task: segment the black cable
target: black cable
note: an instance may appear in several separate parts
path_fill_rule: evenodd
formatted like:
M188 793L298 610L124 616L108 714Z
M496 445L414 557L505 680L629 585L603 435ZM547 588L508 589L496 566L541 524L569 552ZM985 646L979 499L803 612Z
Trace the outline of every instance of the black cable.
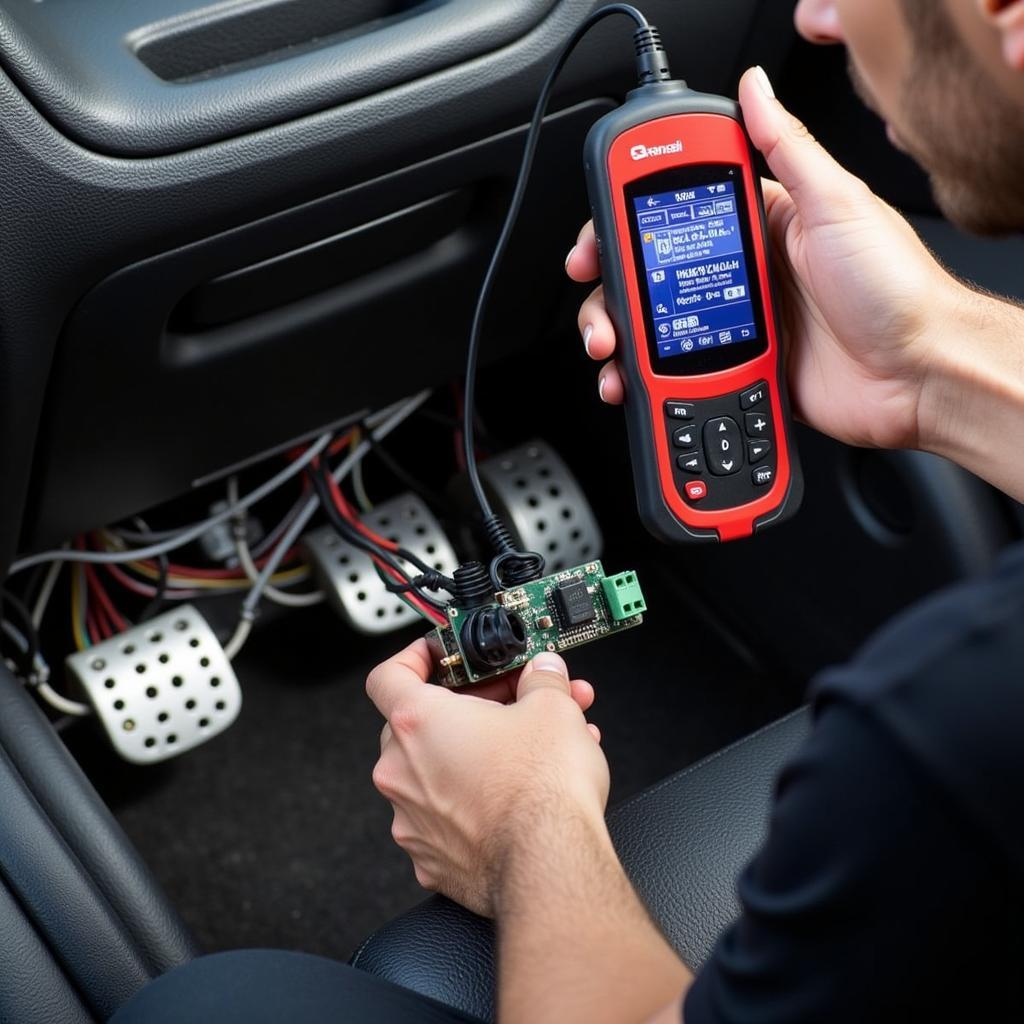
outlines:
M472 324L467 355L463 417L463 442L467 471L473 492L485 521L493 517L494 513L479 476L475 455L474 432L476 378L480 340L487 306L525 196L544 118L551 98L554 84L570 56L584 36L598 23L608 17L619 14L632 18L640 29L649 29L649 22L638 9L630 5L617 3L605 6L592 13L576 30L566 43L544 81L528 131L518 176L508 211L480 290Z
M472 491L482 514L484 530L495 553L489 568L490 579L497 590L520 585L541 578L546 562L538 552L519 552L505 524L494 512L479 475L474 441L476 382L480 343L487 306L525 197L543 123L553 92L554 84L577 45L596 24L612 15L624 15L633 19L637 26L633 36L638 84L644 86L670 80L670 74L666 56L657 31L633 5L616 3L604 6L591 14L574 32L562 49L547 75L540 92L528 130L518 176L505 220L481 286L471 328L467 356L463 416L463 442L466 467Z
M383 562L401 578L400 586L408 585L406 589L394 592L415 592L417 596L436 607L436 601L426 593L423 588L452 590L454 582L410 552L402 548L392 551L384 548L367 537L343 516L334 504L326 476L327 469L322 463L319 471L311 467L309 476L330 525L349 543ZM414 579L395 557L396 555L420 569L422 575Z
M138 622L144 622L156 616L160 611L165 600L168 587L169 573L169 556L165 553L160 555L158 560L159 574L154 595L141 612L138 618Z
M420 495L436 508L446 508L448 503L442 495L420 481L410 473L385 449L380 441L374 438L372 431L361 421L360 428L362 435L370 446L370 450L385 466L399 482L403 484L410 490Z

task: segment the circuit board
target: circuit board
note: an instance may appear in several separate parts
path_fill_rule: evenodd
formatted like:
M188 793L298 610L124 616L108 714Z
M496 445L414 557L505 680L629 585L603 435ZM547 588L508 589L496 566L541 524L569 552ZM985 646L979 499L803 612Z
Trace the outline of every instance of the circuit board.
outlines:
M561 652L640 625L646 606L634 572L626 572L607 577L600 561L595 560L497 594L496 603L519 616L525 627L527 643L525 652L499 670L477 671L467 664L460 637L465 616L470 613L453 607L449 609L450 624L436 628L426 637L435 659L437 682L449 688L458 688L512 672L541 651Z

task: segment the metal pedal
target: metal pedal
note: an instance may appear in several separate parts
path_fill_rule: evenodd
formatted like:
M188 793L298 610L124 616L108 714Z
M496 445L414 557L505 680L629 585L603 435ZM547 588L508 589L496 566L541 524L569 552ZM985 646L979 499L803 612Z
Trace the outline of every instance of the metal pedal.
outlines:
M202 615L192 605L184 605L66 658L67 674L80 685L118 755L134 764L151 764L172 758L200 745L227 729L240 712L242 697L238 681L219 641Z
M546 573L553 573L599 558L603 548L603 537L587 498L569 468L553 448L541 440L536 440L493 457L480 465L479 471L492 497L495 511L511 525L522 550L540 552L547 561Z
M368 554L343 540L332 527L327 526L308 533L302 540L306 555L330 603L354 630L369 635L378 635L398 630L420 619L397 595L387 591ZM454 551L442 528L425 503L416 494L406 493L374 508L361 516L363 523L376 533L393 541L446 575L450 575L459 564ZM406 566L414 573L419 570Z

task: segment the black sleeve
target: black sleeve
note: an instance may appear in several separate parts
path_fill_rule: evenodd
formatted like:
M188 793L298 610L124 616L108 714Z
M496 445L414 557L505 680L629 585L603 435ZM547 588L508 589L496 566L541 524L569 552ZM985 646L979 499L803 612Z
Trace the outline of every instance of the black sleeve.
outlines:
M956 807L864 708L837 700L820 707L812 737L781 779L767 843L740 879L741 917L725 934L685 1000L684 1024L838 1024L848 1021L980 1020L985 988L973 979L972 942L971 927L1000 900L1001 874Z

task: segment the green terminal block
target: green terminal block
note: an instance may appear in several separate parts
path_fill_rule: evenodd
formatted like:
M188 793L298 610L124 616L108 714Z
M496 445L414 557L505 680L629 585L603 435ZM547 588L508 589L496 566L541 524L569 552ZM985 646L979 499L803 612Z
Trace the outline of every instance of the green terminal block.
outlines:
M612 619L618 622L646 612L646 603L638 580L634 572L628 571L601 579L601 585Z

